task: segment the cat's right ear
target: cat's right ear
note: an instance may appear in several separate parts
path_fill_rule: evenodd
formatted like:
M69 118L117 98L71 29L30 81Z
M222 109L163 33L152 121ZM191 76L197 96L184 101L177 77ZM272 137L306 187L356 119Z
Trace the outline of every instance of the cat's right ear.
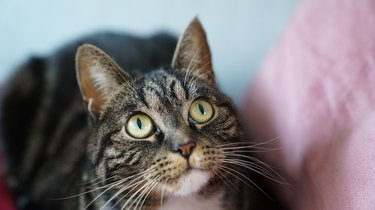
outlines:
M185 71L186 76L192 75L203 80L209 84L215 85L215 78L214 73L212 67L211 55L206 36L205 32L198 18L195 18L188 26L185 30L181 35L177 44L175 52L171 64L172 68L179 69Z
M100 117L108 101L119 89L121 84L130 80L130 76L114 61L104 52L100 49L90 44L84 44L78 48L76 55L76 70L79 87L88 112L89 112L92 117L96 118Z

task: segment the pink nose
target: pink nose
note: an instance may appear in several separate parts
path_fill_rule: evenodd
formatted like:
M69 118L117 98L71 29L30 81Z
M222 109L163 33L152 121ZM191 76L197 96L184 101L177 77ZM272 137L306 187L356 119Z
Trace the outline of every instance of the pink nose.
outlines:
M186 144L181 145L177 148L177 152L178 152L184 157L187 159L188 159L192 152L195 146L195 143L188 143Z

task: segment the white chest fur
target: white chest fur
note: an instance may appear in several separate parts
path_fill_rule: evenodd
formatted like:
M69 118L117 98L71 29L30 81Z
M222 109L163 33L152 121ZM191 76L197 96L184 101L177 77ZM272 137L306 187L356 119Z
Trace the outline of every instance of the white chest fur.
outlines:
M180 197L176 197L170 198L161 206L160 210L213 210L222 210L221 203L222 203L223 195L223 191L221 191L216 194L208 198L199 198L195 196Z

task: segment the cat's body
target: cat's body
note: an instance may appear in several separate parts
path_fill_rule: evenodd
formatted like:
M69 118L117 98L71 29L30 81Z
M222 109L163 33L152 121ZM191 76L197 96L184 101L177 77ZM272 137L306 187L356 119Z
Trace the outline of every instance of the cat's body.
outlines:
M2 111L3 132L7 164L8 180L17 199L17 205L26 205L28 209L59 209L62 202L55 199L77 194L80 190L84 154L88 133L87 116L82 105L82 100L77 83L75 70L75 55L78 46L83 43L91 43L106 49L123 67L135 72L144 71L150 71L165 65L169 65L176 43L175 38L165 34L160 34L147 39L142 39L128 35L108 33L102 33L81 39L61 49L49 58L32 58L24 65L20 69L8 84L3 100ZM56 164L70 167L61 172L57 169ZM40 200L46 198L44 203L34 203L34 200ZM36 198L29 198L32 194ZM70 158L72 163L67 164ZM127 57L132 59L121 59Z
M207 43L199 22L194 20L180 40L170 66L177 40L163 33L146 40L125 35L105 34L88 37L64 48L49 59L32 58L10 82L4 97L2 123L7 164L8 182L14 194L18 208L26 210L63 209L129 209L140 208L149 210L164 209L215 209L219 210L240 209L250 209L257 201L249 184L249 174L245 169L238 173L226 155L242 159L243 153L232 152L241 145L242 134L235 110L230 99L219 92L216 87ZM74 56L79 43L91 43L105 50L122 68L98 48L86 44L79 48L75 63ZM142 129L152 128L143 135ZM197 101L196 110L191 108ZM132 116L137 120L132 125ZM206 118L211 109L212 116ZM76 65L77 77L74 70Z

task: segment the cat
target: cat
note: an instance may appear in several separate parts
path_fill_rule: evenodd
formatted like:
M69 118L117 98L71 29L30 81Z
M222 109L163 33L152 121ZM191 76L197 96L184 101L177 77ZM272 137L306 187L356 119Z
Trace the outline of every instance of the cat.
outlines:
M87 37L65 47L49 59L33 58L11 79L3 96L2 117L3 133L7 167L7 180L15 198L17 209L27 210L62 209L134 209L155 210L184 209L243 210L254 209L264 198L252 182L254 175L248 171L252 158L245 150L251 146L245 142L237 111L232 101L217 88L210 52L203 27L198 19L193 19L177 41L172 35L160 34L144 39L131 36L108 33ZM275 203L266 199L268 203Z

